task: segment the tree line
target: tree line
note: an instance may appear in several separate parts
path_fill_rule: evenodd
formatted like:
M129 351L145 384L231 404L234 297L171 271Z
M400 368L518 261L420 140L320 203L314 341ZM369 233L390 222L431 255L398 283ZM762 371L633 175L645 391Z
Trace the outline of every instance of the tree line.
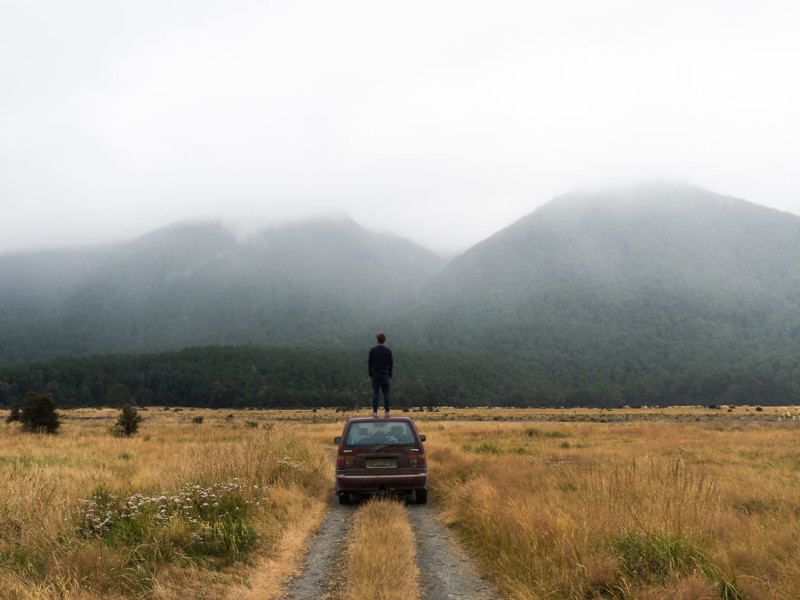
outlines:
M246 346L210 346L167 352L132 355L113 355L64 359L0 368L0 405L8 407L21 403L27 391L51 395L59 407L125 406L185 406L219 408L259 408L368 407L371 391L367 375L365 351L352 349L313 349ZM766 356L758 365L696 360L680 371L620 361L598 361L576 349L569 353L525 359L501 356L496 353L396 348L396 372L393 381L393 402L396 407L437 406L556 406L577 407L658 406L711 403L780 405L796 403L800 397L798 381L784 376L783 361Z

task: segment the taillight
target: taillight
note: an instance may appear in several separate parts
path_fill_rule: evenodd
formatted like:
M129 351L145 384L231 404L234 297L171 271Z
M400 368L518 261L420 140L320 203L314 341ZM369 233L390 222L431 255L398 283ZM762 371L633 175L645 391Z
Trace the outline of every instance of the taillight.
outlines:
M350 455L338 454L337 457L337 461L336 465L337 469L348 468L353 466L354 462L354 456Z
M426 458L424 453L414 453L408 455L408 462L410 466L425 467L426 465Z

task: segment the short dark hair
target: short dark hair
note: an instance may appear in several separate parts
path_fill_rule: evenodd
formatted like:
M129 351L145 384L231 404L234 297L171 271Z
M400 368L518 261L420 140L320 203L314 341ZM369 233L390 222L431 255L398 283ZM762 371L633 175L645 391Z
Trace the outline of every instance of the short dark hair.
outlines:
M385 343L386 339L386 337L385 333L381 332L379 333L378 333L376 337L379 344L381 344Z

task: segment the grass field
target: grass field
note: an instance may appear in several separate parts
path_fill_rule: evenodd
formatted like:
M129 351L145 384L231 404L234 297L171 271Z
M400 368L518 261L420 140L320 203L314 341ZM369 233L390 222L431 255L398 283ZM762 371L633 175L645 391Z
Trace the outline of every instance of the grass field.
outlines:
M324 515L332 469L321 447L296 425L267 422L249 414L229 413L220 415L209 411L147 411L138 436L117 439L107 433L118 410L78 410L63 412L64 422L58 435L31 435L5 424L0 431L0 586L4 598L104 598L120 596L165 598L186 597L221 597L236 589L262 599L276 592L278 584L294 567L308 533Z
M505 598L721 598L800 598L800 423L797 408L714 408L585 410L503 409L442 409L410 412L427 438L432 498ZM136 437L115 439L107 432L119 411L88 409L62 411L62 432L54 436L25 434L14 425L0 424L0 593L2 598L221 597L277 598L282 584L297 567L310 532L320 523L332 496L332 439L349 413L332 411L255 411L167 410L151 408ZM393 547L413 547L401 505L377 518L397 524ZM351 552L354 586L358 568L358 541ZM366 514L358 527L374 527Z
M690 418L674 421L503 423L431 423L427 426L432 498L444 508L447 520L480 558L484 568L507 598L768 598L800 598L800 434L795 409L767 412L768 421L709 419L704 410L696 409L680 413Z

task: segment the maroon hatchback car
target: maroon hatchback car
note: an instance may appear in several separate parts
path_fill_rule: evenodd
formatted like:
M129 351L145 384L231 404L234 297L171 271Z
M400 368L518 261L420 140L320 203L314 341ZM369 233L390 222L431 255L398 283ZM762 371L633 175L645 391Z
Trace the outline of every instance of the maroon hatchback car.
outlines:
M423 443L425 436L419 434L412 419L407 416L387 417L359 417L349 419L345 424L342 436L337 436L334 440L339 446L337 456L335 490L340 504L349 504L351 494L368 495L386 493L409 494L413 492L417 503L423 504L427 501L428 481L428 471Z

